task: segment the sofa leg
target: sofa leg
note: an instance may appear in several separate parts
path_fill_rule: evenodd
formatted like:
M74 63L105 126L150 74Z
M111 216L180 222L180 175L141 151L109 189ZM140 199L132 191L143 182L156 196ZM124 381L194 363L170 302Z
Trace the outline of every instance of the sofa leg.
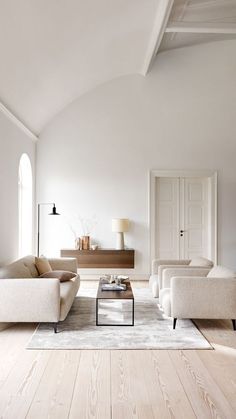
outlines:
M232 319L233 329L236 330L236 320L234 319Z
M58 323L53 323L54 333L58 333Z
M173 318L173 329L175 329L177 320L177 318Z

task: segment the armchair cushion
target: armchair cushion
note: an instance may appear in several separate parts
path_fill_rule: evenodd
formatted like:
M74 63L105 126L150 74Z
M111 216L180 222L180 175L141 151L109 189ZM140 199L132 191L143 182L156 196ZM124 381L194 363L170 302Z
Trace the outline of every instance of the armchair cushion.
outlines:
M162 276L162 284L163 288L170 288L171 284L171 278L176 276L180 276L185 277L183 276L192 277L200 276L202 277L206 277L209 272L209 268L203 267L182 268L178 267L179 268L170 268L164 269Z
M158 266L158 275L159 289L163 288L163 273L166 269L170 268L171 269L184 269L188 268L189 265L171 264L165 264Z
M158 272L158 267L161 265L189 265L190 261L191 260L185 259L180 260L174 259L155 259L153 260L152 261L152 274L157 274Z
M235 272L225 267L218 265L214 267L210 270L210 271L207 276L209 278L235 278L236 276Z
M195 257L197 258L193 258L189 264L189 266L207 267L212 267L213 265L212 261L211 261L208 259L201 257Z

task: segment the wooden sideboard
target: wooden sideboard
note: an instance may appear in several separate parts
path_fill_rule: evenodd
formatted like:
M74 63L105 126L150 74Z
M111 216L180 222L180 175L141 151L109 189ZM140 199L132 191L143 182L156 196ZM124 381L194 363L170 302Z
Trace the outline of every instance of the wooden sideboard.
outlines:
M130 269L134 268L134 257L135 253L134 249L127 249L123 250L109 249L86 250L66 249L61 249L61 257L75 257L77 260L78 268L123 268Z

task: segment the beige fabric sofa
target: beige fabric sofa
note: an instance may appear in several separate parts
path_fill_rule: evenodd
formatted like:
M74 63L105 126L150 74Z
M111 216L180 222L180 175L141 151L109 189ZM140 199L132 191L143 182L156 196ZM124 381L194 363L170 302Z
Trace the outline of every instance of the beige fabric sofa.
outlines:
M149 279L149 285L151 290L154 297L154 298L158 298L159 296L160 291L163 287L163 281L162 279L163 271L168 268L182 268L180 269L186 268L190 268L189 264L191 263L191 259L170 260L164 259L154 259L152 262L152 273ZM209 270L213 265L213 262L209 261L209 266L205 268ZM195 266L191 266L191 269L197 269L200 267L197 265Z
M163 287L160 291L160 303L166 315L173 318L173 328L175 328L178 317L182 319L188 318L192 319L231 319L233 324L234 329L236 329L236 278L223 277L219 278L207 277L210 270L205 268L191 269L192 268L184 269L166 268L163 273Z
M64 258L48 259L53 270L63 270L75 272L76 276L70 280L62 283L56 278L38 278L38 272L35 266L35 256L27 256L0 269L0 322L50 322L54 323L54 331L57 332L57 323L65 319L71 307L80 285L80 278L77 272L77 264L75 258Z

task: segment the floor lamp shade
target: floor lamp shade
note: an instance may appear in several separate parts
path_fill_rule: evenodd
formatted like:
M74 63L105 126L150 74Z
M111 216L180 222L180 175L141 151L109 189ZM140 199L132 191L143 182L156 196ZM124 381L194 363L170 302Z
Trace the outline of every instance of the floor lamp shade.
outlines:
M117 233L116 249L119 250L124 250L125 247L124 242L124 232L127 232L129 229L129 220L127 219L116 218L112 219L112 231Z

